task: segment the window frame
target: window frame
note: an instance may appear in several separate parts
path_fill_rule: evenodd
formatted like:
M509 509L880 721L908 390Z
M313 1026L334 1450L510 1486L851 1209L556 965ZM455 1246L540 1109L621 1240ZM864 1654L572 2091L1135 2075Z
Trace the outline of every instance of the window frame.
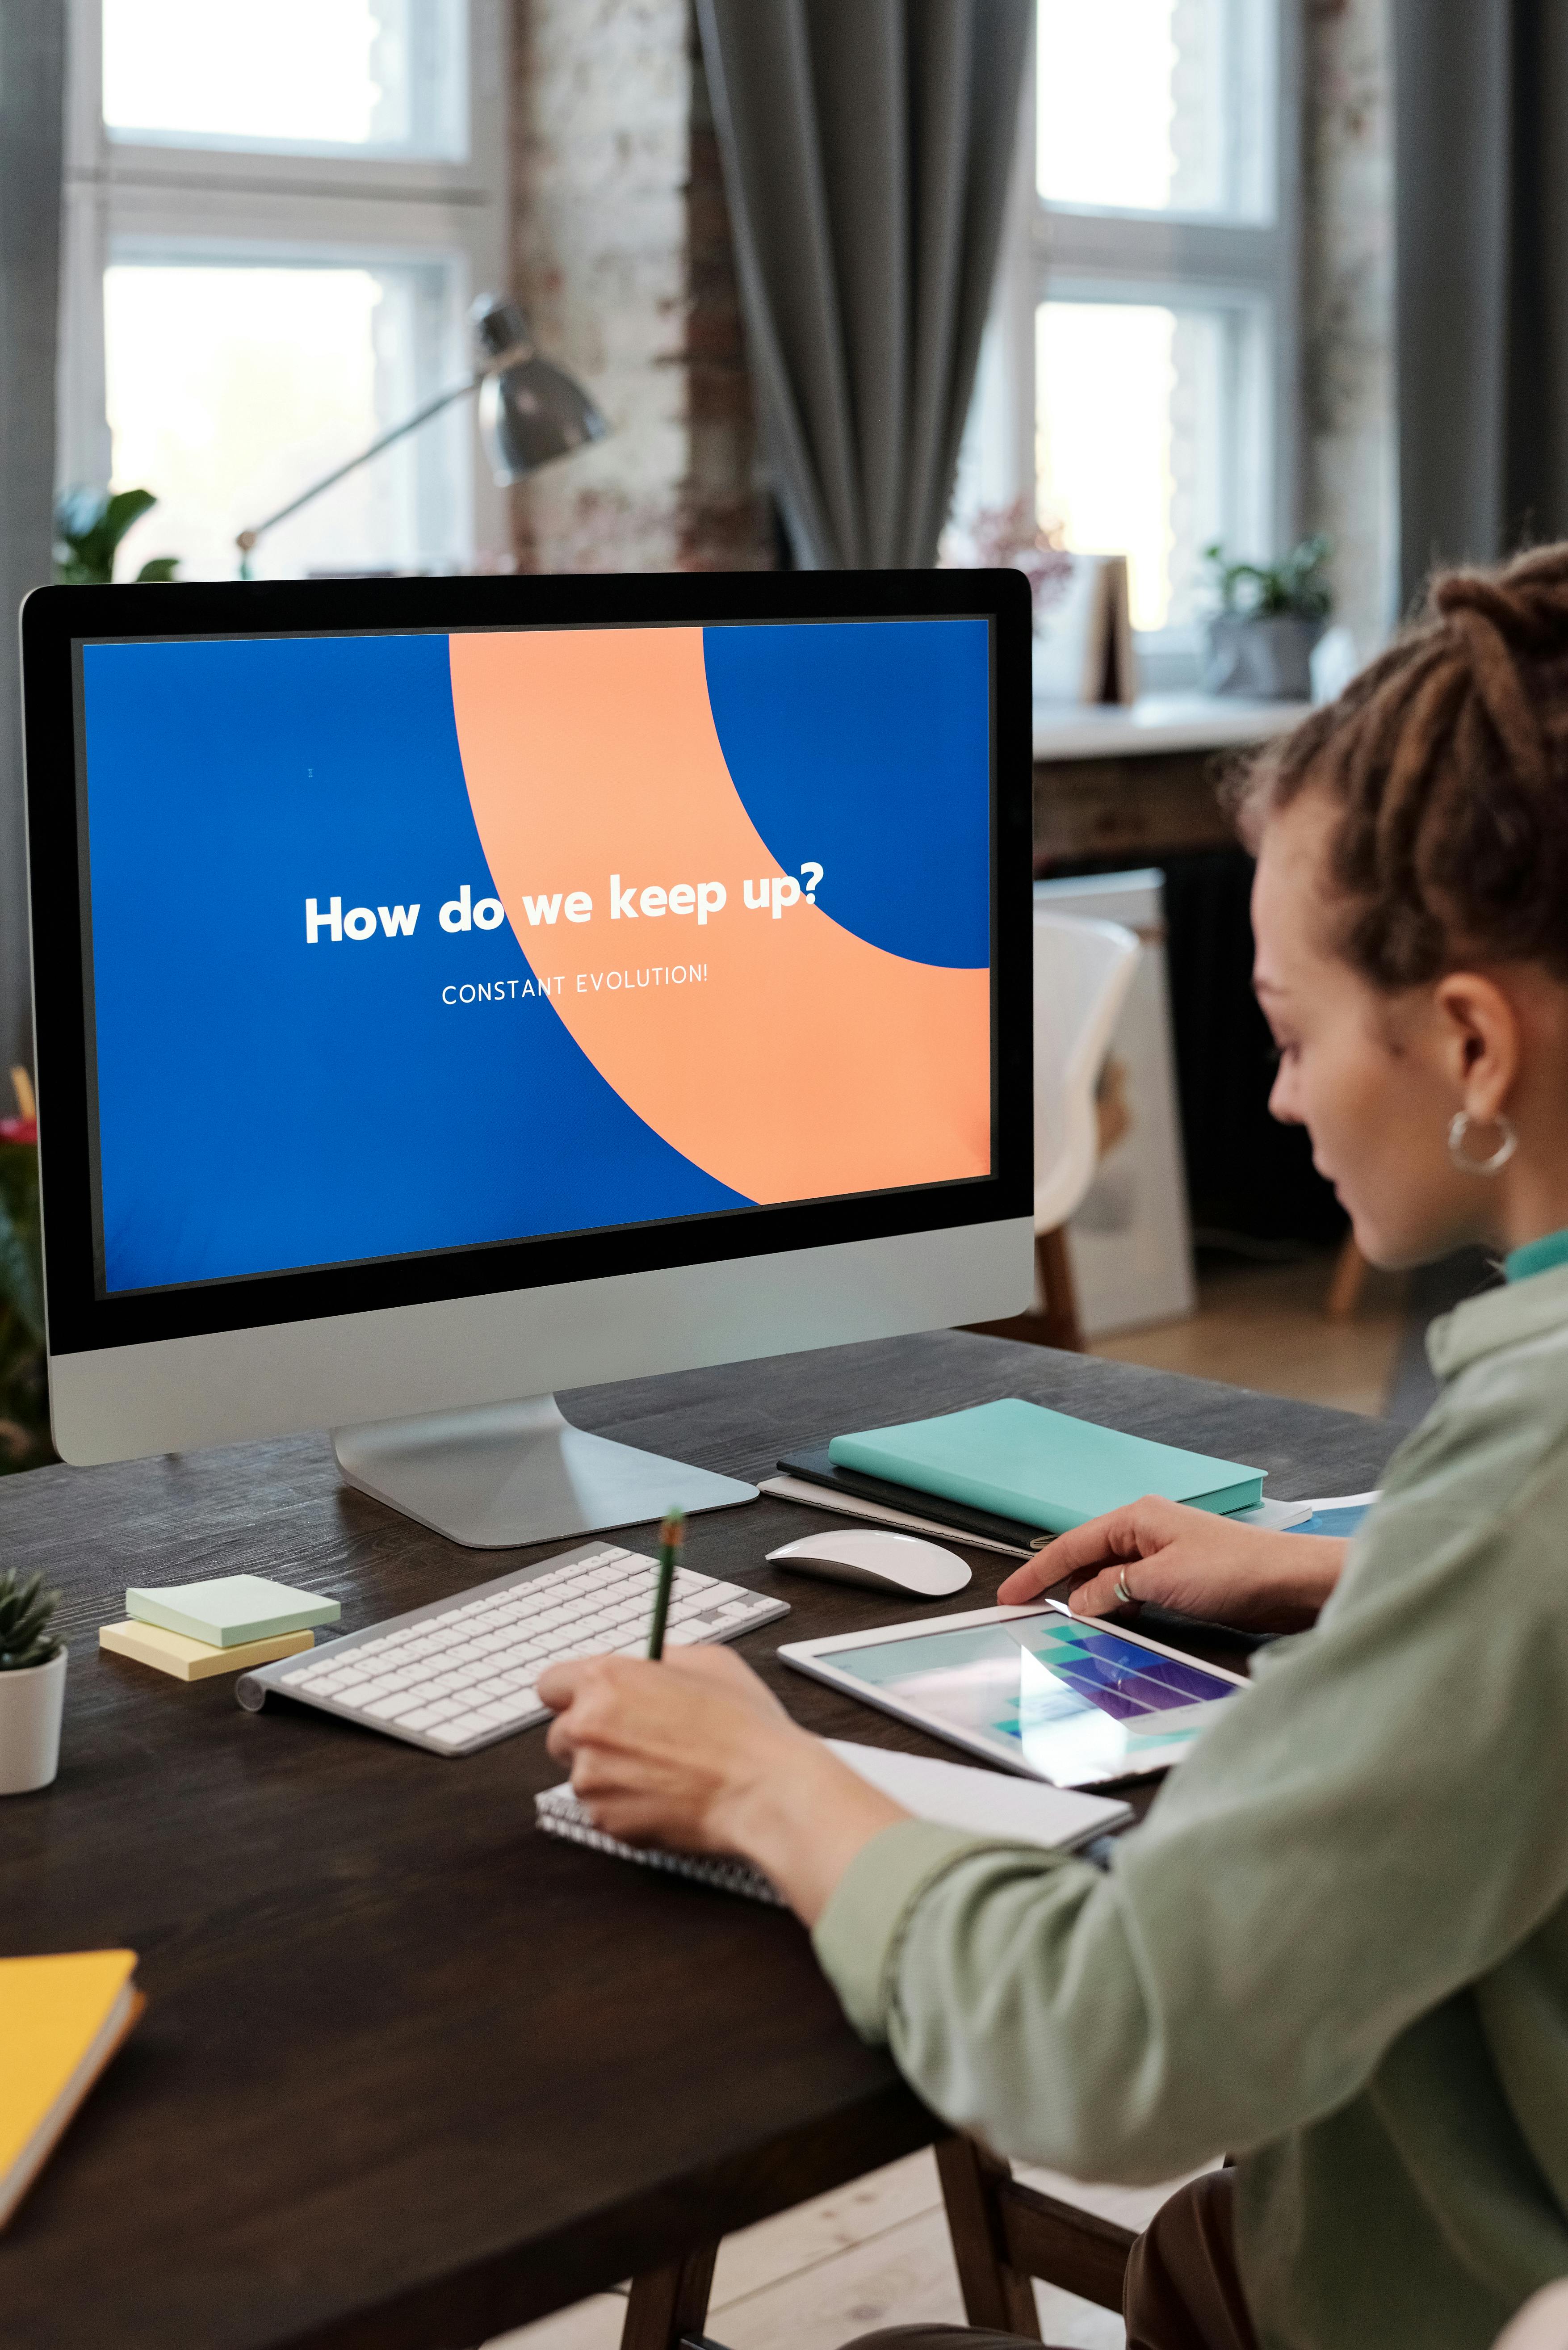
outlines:
M1303 27L1293 0L1267 0L1272 11L1276 88L1272 142L1272 219L1260 221L1047 202L1036 191L1037 43L1031 39L997 277L980 371L971 493L988 506L1037 496L1035 313L1047 298L1246 307L1258 320L1264 359L1265 433L1270 479L1260 506L1272 544L1237 550L1266 560L1293 545L1301 532L1303 498L1302 307ZM1199 674L1199 629L1189 626L1137 634L1143 686L1158 691L1194 687Z
M104 273L117 256L167 251L186 259L371 265L441 265L451 274L448 323L439 370L452 383L473 363L464 317L477 293L509 287L509 12L502 0L468 0L467 155L452 159L328 148L292 152L109 132L102 114L102 0L69 0L63 199L57 478L61 489L110 480L112 451L106 412ZM471 405L464 448L465 560L483 569L509 567L513 549L509 498L489 473Z

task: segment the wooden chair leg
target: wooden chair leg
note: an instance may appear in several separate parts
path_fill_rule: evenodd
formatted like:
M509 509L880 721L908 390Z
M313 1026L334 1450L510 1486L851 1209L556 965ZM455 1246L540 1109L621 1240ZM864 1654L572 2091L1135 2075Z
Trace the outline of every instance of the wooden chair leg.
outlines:
M966 2137L955 2137L938 2145L937 2159L969 2323L1040 2339L1030 2279L1037 2278L1096 2304L1120 2313L1127 2257L1135 2239L1134 2231L1080 2207L1052 2198L1012 2178L1009 2165Z
M633 2279L619 2350L678 2350L685 2339L701 2340L718 2247L717 2241L699 2248L668 2267L643 2273Z
M1082 1352L1084 1347L1075 1282L1064 1227L1059 1226L1036 1237L1036 1259L1049 1335L1044 1343L1068 1351Z
M1336 1260L1325 1302L1325 1315L1331 1320L1349 1320L1357 1311L1369 1267L1355 1241L1354 1232L1346 1235Z
M983 1335L993 1335L1067 1351L1085 1351L1065 1229L1061 1227L1037 1236L1035 1244L1037 1303L1023 1315L967 1327Z
M936 2158L966 2318L969 2325L1042 2340L1030 2275L1012 2265L1007 2252L998 2189L1012 2180L1011 2168L967 2137L956 2135L938 2143Z

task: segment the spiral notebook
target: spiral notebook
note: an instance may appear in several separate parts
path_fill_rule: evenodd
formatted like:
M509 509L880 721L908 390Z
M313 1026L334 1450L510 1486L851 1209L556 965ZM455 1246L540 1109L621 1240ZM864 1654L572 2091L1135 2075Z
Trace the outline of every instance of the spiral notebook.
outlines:
M1127 1826L1134 1814L1124 1802L1046 1785L1004 1773L846 1742L828 1741L829 1749L858 1774L919 1818L1013 1844L1023 1843L1061 1851L1079 1850ZM776 1906L787 1906L768 1877L743 1860L630 1845L598 1829L566 1783L535 1795L536 1825L545 1832L629 1862Z

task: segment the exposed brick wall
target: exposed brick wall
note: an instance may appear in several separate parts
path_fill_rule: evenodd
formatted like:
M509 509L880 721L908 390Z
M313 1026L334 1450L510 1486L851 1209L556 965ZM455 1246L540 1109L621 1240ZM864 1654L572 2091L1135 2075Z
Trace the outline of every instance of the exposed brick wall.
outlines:
M759 485L754 414L730 226L718 146L694 17L688 27L691 75L687 224L687 373L689 468L682 505L681 566L694 569L772 567L774 550L768 503Z
M1394 350L1394 252L1393 43L1390 0L1310 0L1305 19L1306 111L1304 146L1304 504L1308 526L1333 538L1336 616L1349 625L1364 660L1379 649L1395 617L1397 599L1397 442Z
M613 426L606 442L551 468L513 494L519 565L527 570L608 571L761 567L772 559L764 507L753 482L753 433L724 202L689 0L514 0L514 280L545 350L583 377Z

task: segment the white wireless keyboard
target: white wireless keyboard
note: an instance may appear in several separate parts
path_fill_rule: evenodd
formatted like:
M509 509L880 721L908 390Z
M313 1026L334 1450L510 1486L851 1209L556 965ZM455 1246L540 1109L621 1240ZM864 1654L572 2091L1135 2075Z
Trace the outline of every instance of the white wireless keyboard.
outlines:
M236 1700L246 1711L259 1711L271 1692L307 1703L445 1756L470 1752L549 1718L535 1686L545 1666L558 1658L594 1653L646 1654L657 1572L655 1560L598 1541L571 1552L246 1673L236 1682ZM788 1603L681 1567L674 1575L665 1647L725 1641L789 1613Z

